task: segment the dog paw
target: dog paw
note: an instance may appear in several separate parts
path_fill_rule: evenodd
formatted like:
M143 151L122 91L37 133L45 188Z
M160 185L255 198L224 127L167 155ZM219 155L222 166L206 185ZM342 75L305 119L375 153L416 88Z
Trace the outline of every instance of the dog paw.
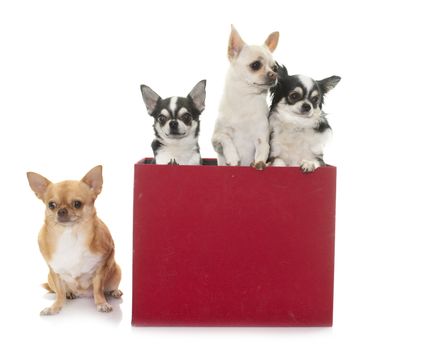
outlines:
M300 167L303 173L309 173L315 171L318 166L315 161L310 161L304 160L300 163Z
M55 315L59 313L60 312L60 308L47 307L40 312L40 316L46 316Z
M66 298L70 300L72 300L78 298L78 296L71 292L67 292L66 294Z
M110 291L106 293L108 295L114 298L121 298L123 294L123 292L121 290L117 289L116 290Z
M112 311L112 306L108 303L101 303L103 304L98 304L97 307L97 311L107 313Z
M259 161L255 163L252 166L257 170L264 170L266 167L266 163L263 161Z
M168 164L169 165L179 165L176 161L175 159L171 159Z

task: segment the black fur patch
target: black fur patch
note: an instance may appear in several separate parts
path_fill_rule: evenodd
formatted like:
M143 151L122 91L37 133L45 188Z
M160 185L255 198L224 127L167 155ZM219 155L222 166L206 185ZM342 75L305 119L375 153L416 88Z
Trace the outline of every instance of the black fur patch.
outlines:
M326 166L326 164L323 159L323 155L318 155L320 156L316 156L316 160L319 162L320 166Z
M156 156L158 151L163 145L158 139L157 139L153 140L153 141L151 145L153 151L154 157Z
M320 124L316 127L313 129L317 132L321 133L327 130L327 129L331 129L331 128L327 120L324 116L321 116L321 120Z

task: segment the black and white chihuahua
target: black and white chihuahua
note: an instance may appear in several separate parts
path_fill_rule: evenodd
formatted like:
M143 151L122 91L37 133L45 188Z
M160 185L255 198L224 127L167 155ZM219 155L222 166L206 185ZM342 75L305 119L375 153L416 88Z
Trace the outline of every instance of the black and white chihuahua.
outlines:
M269 118L270 130L270 159L273 166L300 166L303 172L311 172L325 164L323 160L323 149L326 142L332 133L325 114L322 110L325 95L338 84L341 78L335 75L322 80L316 81L309 77L301 75L295 75L289 76L285 66L278 66L278 84L271 89L272 99Z
M172 97L163 99L149 87L145 85L141 85L142 96L148 112L154 119L154 126L155 138L151 145L154 153L154 164L163 164L196 165L201 165L201 157L198 142L198 138L200 127L199 117L205 107L206 87L206 80L202 80L196 84L187 97Z

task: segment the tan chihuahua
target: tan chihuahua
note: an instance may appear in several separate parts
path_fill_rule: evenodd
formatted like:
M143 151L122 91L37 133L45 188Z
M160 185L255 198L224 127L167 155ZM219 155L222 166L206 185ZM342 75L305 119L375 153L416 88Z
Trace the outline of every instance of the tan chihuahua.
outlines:
M97 216L94 204L95 200L101 191L103 182L102 173L102 166L97 166L86 174L81 181L65 181L58 183L53 183L41 175L31 172L26 173L31 188L35 193L46 205L45 222L39 234L38 242L40 250L49 267L48 283L43 286L50 291L56 293L56 299L53 305L41 311L41 315L50 315L57 314L64 305L66 298L71 299L83 296L93 296L98 311L105 312L113 311L111 305L107 302L105 294L119 299L123 293L118 289L121 278L121 271L114 258L114 243L107 227Z

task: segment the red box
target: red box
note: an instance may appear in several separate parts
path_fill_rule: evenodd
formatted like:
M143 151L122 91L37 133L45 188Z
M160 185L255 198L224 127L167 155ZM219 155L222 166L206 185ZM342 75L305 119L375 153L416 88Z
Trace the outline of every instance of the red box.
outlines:
M336 169L328 165L310 174L303 174L299 168L285 167L268 168L261 172L249 167L187 166L153 165L142 162L135 165L134 200L133 306L132 325L140 326L331 326L333 311L333 287Z

